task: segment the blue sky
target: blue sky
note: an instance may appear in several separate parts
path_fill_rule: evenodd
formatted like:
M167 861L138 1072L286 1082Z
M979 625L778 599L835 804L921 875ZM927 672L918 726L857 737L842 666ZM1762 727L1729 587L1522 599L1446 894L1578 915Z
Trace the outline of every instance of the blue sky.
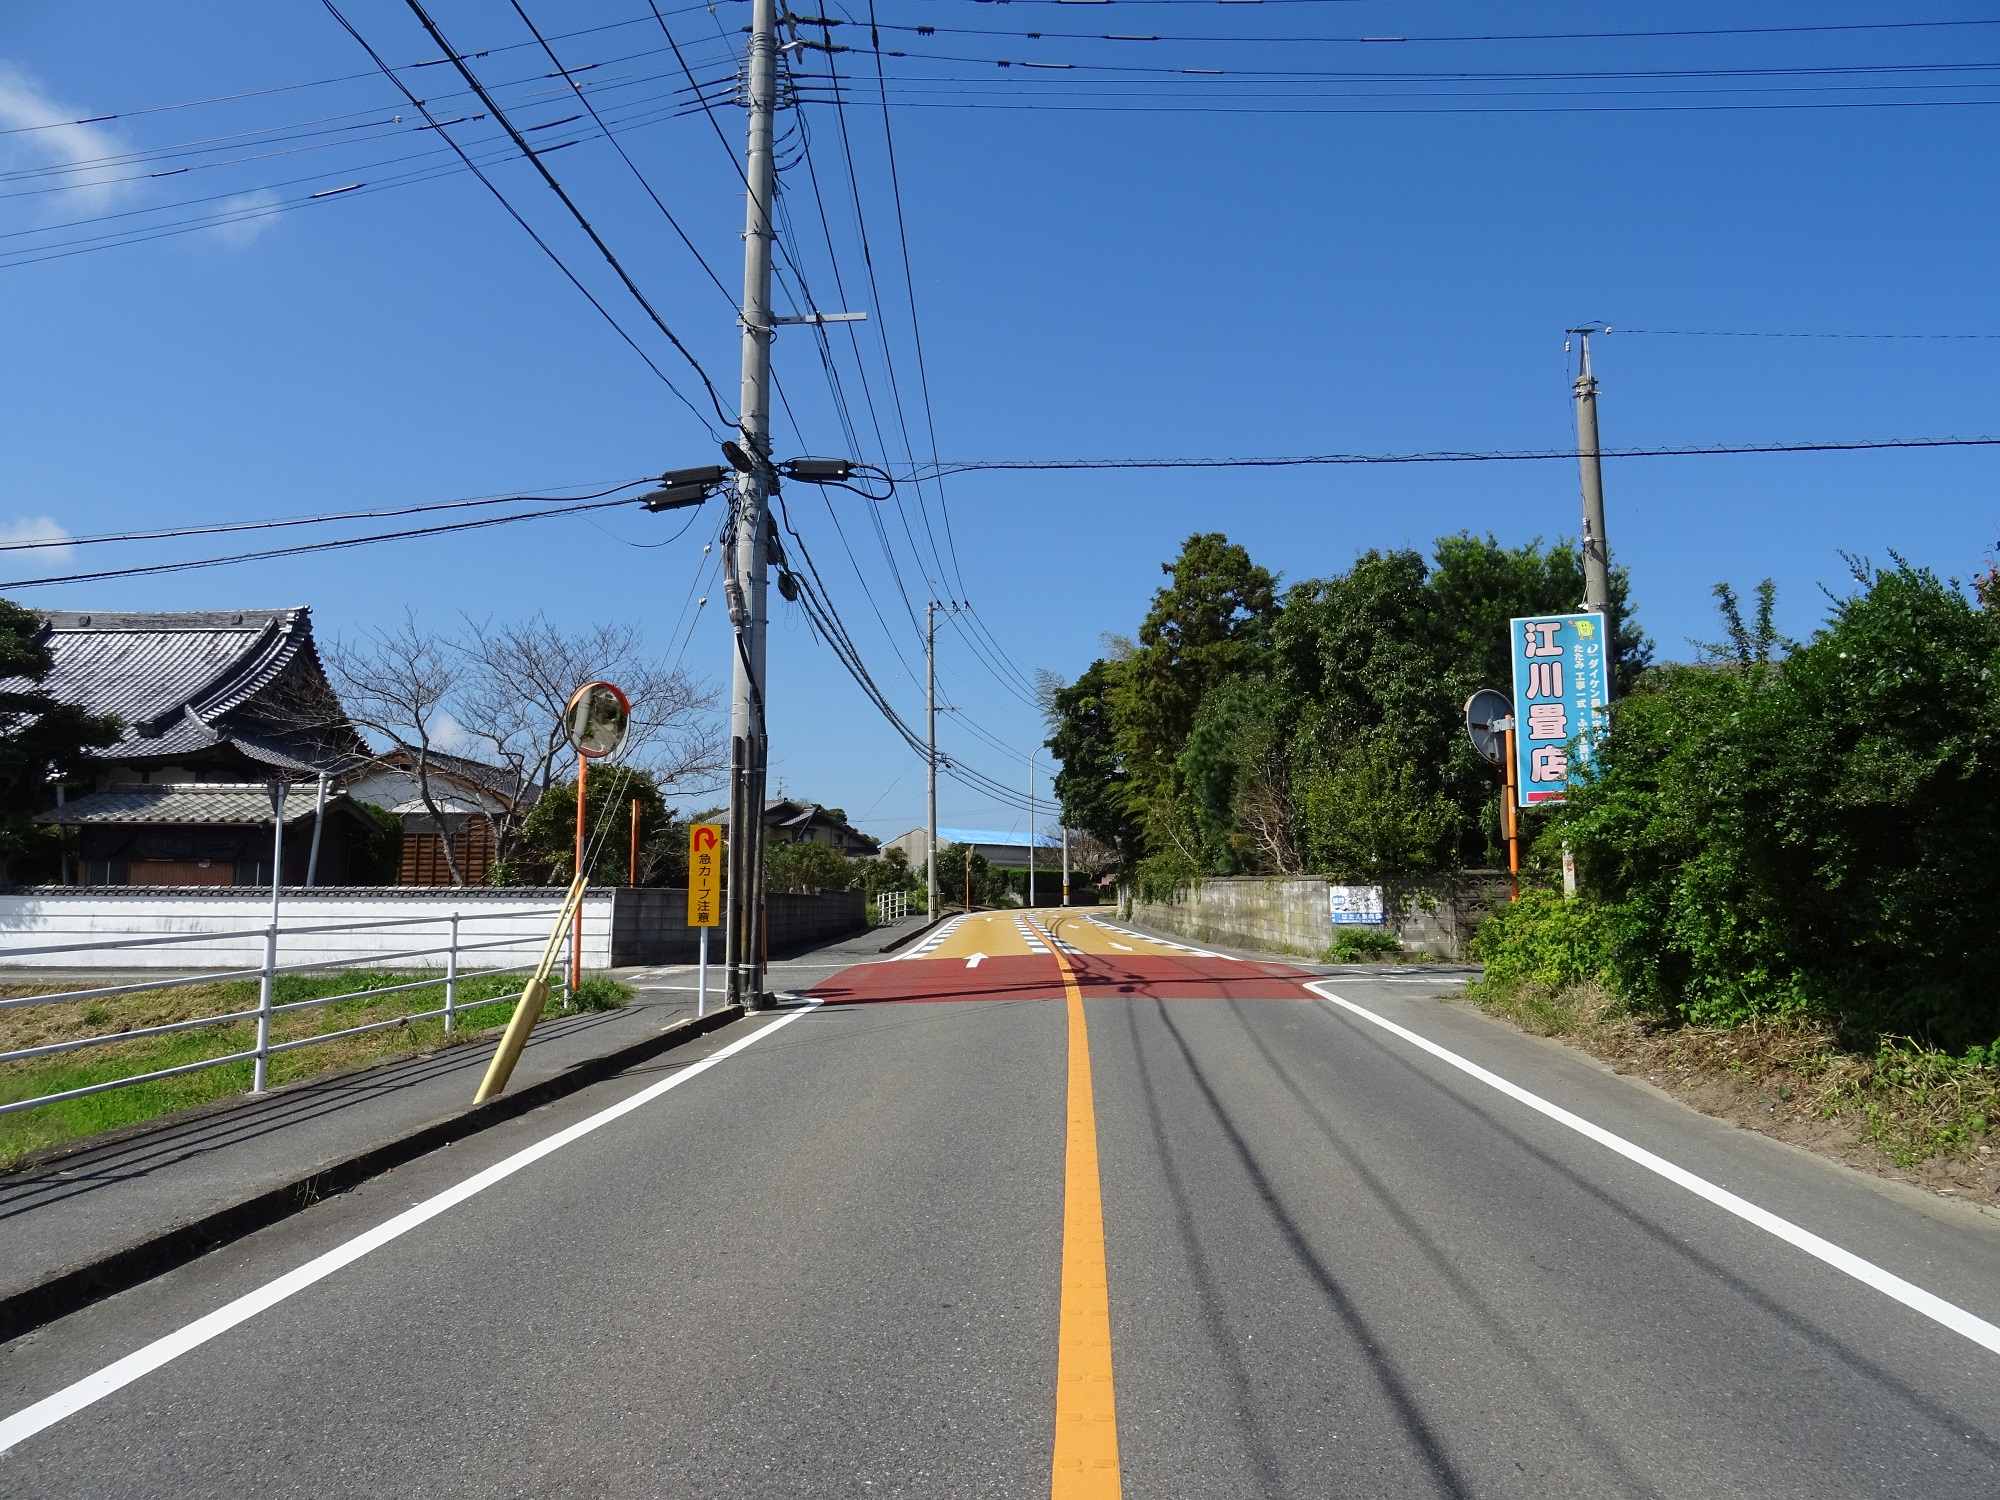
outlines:
M2000 25L1693 37L1450 43L1100 42L1056 33L1252 38L1634 31L2000 19L1984 4L1468 4L1407 0L1248 5L877 0L887 30L895 149L937 453L969 459L1546 448L1571 440L1563 328L2000 335L1993 162L2000 159ZM95 125L0 136L0 521L18 536L316 514L602 482L714 459L713 441L476 182L449 162L319 3L21 3L0 18L0 127L119 113ZM968 475L891 505L791 486L792 516L883 691L916 722L921 652L903 598L968 597L1014 668L1076 674L1106 631L1130 632L1184 535L1219 528L1292 581L1343 568L1356 552L1474 528L1510 542L1576 531L1575 468L1570 463L1237 472ZM1970 575L2000 534L2000 451L1627 460L1606 465L1611 544L1666 655L1712 633L1711 585L1776 577L1785 629L1809 631L1853 551ZM716 517L712 505L677 542L678 519L619 513L184 574L12 590L46 607L132 609L311 604L321 632L347 635L411 608L443 630L460 616L638 620L667 652ZM2000 340L1681 337L1619 331L1595 345L1608 446L2000 433ZM819 307L868 310L858 366L841 330L832 345L866 457L904 456L881 335L919 456L931 453L866 27L838 30L853 187L825 83L809 85L805 125L836 248L839 293L804 160L783 174L794 252ZM729 288L740 284L741 183L704 116L673 116L681 76L643 0L539 1L528 12L557 40L564 65L593 69L622 143ZM791 609L772 632L773 777L889 836L921 820L923 771ZM604 141L583 138L548 161L728 399L737 389L734 313ZM950 626L940 635L946 750L1013 785L1039 732L1017 682ZM438 0L436 20L544 142L574 113L506 0ZM524 163L499 159L492 178L679 385L697 389ZM810 333L784 332L776 366L804 436L780 420L780 453L848 446ZM660 3L699 80L722 79L748 5ZM238 551L234 538L8 557L6 578ZM350 0L348 17L397 66L437 56L400 0ZM721 678L727 661L719 592L686 645L689 668ZM943 822L1006 829L1023 815L946 783ZM79 254L80 238L183 222L219 214L211 227ZM155 114L132 110L345 76L346 81ZM452 119L448 69L405 75ZM454 128L475 153L504 158L489 121ZM854 233L853 197L865 215L879 304ZM290 200L354 182L364 189L287 209ZM1422 79L1273 76L1377 71ZM741 111L716 109L733 146Z

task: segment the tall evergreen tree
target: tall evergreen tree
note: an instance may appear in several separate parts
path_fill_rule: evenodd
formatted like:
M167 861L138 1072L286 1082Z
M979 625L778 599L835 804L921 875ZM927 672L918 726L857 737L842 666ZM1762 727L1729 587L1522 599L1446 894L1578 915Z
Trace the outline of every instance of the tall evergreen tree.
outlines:
M76 705L62 703L41 687L54 665L45 637L45 622L39 614L0 598L0 881L52 873L55 854L52 831L35 826L29 819L54 803L54 784L76 778L86 769L91 751L106 748L118 740L123 727L117 717L92 715Z

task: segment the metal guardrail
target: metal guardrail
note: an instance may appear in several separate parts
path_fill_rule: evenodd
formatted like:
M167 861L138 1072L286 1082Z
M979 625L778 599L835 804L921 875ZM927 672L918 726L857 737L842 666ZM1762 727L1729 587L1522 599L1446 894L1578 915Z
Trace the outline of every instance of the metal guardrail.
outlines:
M254 1061L252 1092L266 1092L270 1057L342 1038L442 1016L447 1037L454 1033L461 1010L519 1001L521 991L461 1003L460 987L469 980L535 969L533 962L466 970L460 966L462 955L521 943L519 936L470 943L461 939L461 923L560 915L562 906L449 914L449 942L382 953L367 961L381 962L443 954L444 975L278 1004L273 992L278 975L354 967L353 958L278 964L280 937L359 932L439 922L438 916L282 927L275 920L259 928L91 943L0 949L0 958L123 949L247 937L264 938L264 961L256 967L178 976L0 1000L0 1009L64 1003L256 977L260 982L257 1006L231 1012L0 1052L0 1063L71 1052L104 1045L256 1019L258 1040L251 1049L2 1104L1 1115L243 1061ZM270 1024L277 1016L340 1003L441 985L445 988L443 1006L278 1043L271 1042Z

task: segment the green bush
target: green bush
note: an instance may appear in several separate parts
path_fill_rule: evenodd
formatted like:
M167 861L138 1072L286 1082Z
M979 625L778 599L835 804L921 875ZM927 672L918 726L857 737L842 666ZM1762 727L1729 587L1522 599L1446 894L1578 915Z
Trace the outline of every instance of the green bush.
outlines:
M1825 627L1787 656L1770 623L1771 589L1762 588L1756 624L1746 627L1730 592L1720 589L1729 639L1705 663L1653 672L1620 704L1590 780L1561 811L1551 836L1571 841L1586 887L1601 898L1612 987L1629 1002L1711 1026L1779 1018L1814 1020L1860 1042L1891 1032L1954 1050L2000 1036L2000 922L2000 620L1954 585L1899 561L1893 569L1855 568L1861 591L1837 603Z
M1340 931L1326 952L1325 961L1336 963L1366 962L1373 958L1402 952L1401 942L1390 932L1364 929Z
M1532 985L1552 992L1573 984L1603 980L1610 962L1611 926L1601 905L1534 889L1523 891L1518 900L1498 909L1481 924L1470 944L1472 954L1484 964L1486 985L1502 988Z
M795 842L767 842L764 854L765 890L800 894L832 890L845 890L863 882L863 873L858 865L832 846L808 840Z

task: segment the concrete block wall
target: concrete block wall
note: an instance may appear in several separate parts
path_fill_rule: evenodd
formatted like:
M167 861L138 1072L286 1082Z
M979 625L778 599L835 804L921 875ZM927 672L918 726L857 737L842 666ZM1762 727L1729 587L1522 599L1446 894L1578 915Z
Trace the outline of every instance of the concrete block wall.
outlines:
M610 891L613 910L611 960L614 966L693 962L698 955L698 930L686 925L686 889L642 888ZM866 894L856 890L805 895L769 894L766 909L771 954L778 955L866 930ZM711 930L710 962L720 962L722 955L721 928Z
M1218 877L1188 889L1163 902L1133 901L1132 916L1140 923L1196 941L1318 959L1343 929L1332 924L1327 880L1320 877ZM1407 949L1454 961L1467 958L1467 943L1490 904L1507 899L1507 876L1498 872L1468 871L1446 880L1389 887L1384 893L1388 920L1381 928L1358 927L1344 930L1392 932Z

